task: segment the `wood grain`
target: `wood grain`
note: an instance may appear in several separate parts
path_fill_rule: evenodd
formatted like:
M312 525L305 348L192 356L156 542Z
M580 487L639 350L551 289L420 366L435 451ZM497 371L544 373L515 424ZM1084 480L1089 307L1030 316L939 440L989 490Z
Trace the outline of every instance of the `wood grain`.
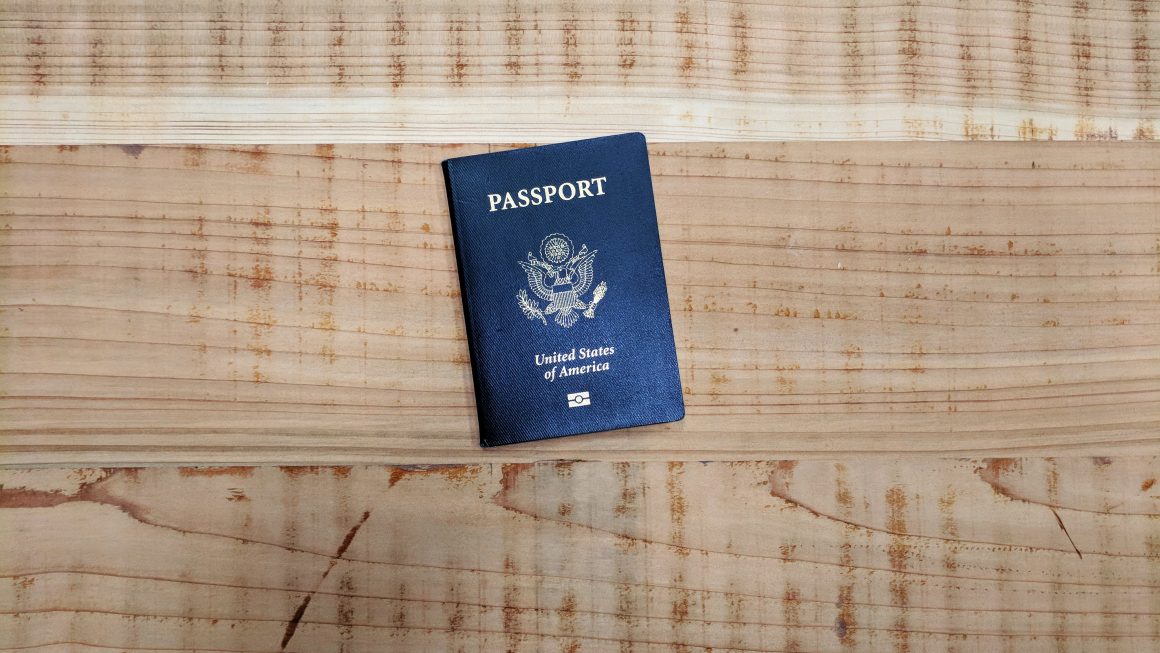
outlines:
M866 452L964 454L1157 452L1160 437L1160 158L1154 144L654 144L651 156L687 416L681 423L482 452L478 449L473 396L439 160L488 146L88 147L10 147L0 153L0 460L8 464L460 462L554 458L620 460L797 458Z
M1142 651L1160 648L1160 502L1156 482L1160 459L1114 458L860 461L856 464L782 461L734 463L560 463L406 467L0 470L0 645L4 650L335 651L1020 651Z
M508 142L557 140L612 131L643 130L654 140L872 139L1155 139L1160 98L1160 11L1148 0L861 2L606 1L590 3L495 0L378 3L364 0L120 1L11 0L0 5L0 143Z

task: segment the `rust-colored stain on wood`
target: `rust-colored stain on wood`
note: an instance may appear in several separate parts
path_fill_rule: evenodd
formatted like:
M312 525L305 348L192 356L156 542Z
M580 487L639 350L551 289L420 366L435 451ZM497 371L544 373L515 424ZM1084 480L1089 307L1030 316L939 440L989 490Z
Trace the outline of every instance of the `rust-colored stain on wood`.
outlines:
M1 598L0 645L16 649L65 641L131 648L147 636L151 646L178 650L233 649L378 651L500 648L514 650L891 650L1016 648L1035 651L1082 644L1088 650L1118 650L1116 640L1129 637L1139 651L1160 645L1147 610L1160 598L1145 564L1160 555L1155 499L1140 496L1140 478L1154 478L1155 458L1066 459L864 461L856 466L819 461L748 462L691 464L574 462L566 464L319 468L292 473L270 467L229 474L189 474L175 468L142 468L129 475L113 470L0 470L0 543L9 553L0 562L11 589ZM661 491L637 496L639 509L619 512L622 476ZM1093 639L1082 615L1100 614L1109 635ZM1020 489L1018 499L992 491L995 480ZM62 532L100 533L100 538L59 537ZM1063 523L1083 557L1066 541L1056 522ZM1049 508L1035 503L1035 491L1056 502ZM1119 598L1137 608L1108 609ZM673 529L673 506L679 506L680 529ZM768 486L780 487L770 505Z
M1150 143L1091 150L1048 143L963 143L949 159L938 144L654 144L651 155L659 219L688 415L677 424L639 429L617 449L621 459L751 458L783 452L909 451L982 455L1056 445L1096 452L1146 450L1154 442L1158 389L1148 380L1155 365L1160 257L1156 187L1160 174ZM23 438L19 447L0 446L7 463L27 462L67 438L56 459L103 463L196 462L228 433L238 460L311 465L338 433L351 460L420 464L478 460L473 399L452 245L438 161L488 146L312 145L308 146L121 146L7 147L0 170L20 193L0 198L7 273L0 281L5 431ZM592 458L622 435L604 434L495 451L507 461Z
M498 143L535 131L538 138L638 129L669 140L726 139L845 138L1154 140L1156 131L1156 13L1146 0L1096 6L1084 0L1055 5L1029 0L975 4L959 2L837 3L724 4L697 0L613 4L592 15L574 1L540 5L512 0L424 5L402 1L388 6L345 0L305 3L265 0L232 11L220 0L194 0L160 13L139 14L126 7L106 7L99 16L86 14L61 1L16 0L0 7L0 39L9 51L0 134L5 142L363 141L367 140L472 141L484 135Z
M0 510L0 649L231 651L1026 651L1158 649L1157 386L1160 256L1156 135L1156 15L1148 2L857 3L613 3L594 13L576 2L393 3L190 0L177 7L104 6L98 14L58 1L15 0L0 8L7 67L0 86L0 407ZM334 141L533 142L630 129L648 133L688 417L676 424L480 452L439 160L500 145L332 145ZM772 140L898 138L976 141L959 148L936 144L777 143ZM1076 149L1040 141L1090 141ZM336 460L392 465L321 465Z

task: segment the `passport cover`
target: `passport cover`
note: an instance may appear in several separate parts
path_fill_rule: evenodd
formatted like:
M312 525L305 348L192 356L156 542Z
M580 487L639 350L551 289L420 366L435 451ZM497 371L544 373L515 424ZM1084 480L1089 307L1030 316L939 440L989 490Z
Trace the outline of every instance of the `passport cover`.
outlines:
M450 159L443 162L453 229L482 443L485 447L680 420L684 413L645 139L642 134L634 133Z

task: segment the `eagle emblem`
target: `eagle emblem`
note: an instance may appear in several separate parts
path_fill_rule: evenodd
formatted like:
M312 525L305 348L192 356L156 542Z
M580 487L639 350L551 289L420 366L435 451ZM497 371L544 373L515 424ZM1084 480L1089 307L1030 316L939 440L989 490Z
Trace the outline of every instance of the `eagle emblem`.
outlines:
M607 285L602 280L593 290L590 298L587 302L582 299L591 286L594 277L593 264L597 250L589 251L585 244L575 254L571 238L561 233L551 233L543 239L540 246L540 259L529 252L526 260L518 262L526 274L528 285L535 296L548 303L544 308L522 288L516 296L521 312L530 320L539 320L546 325L550 314L556 324L566 328L570 327L578 320L580 315L590 319L594 318L596 307L607 291Z

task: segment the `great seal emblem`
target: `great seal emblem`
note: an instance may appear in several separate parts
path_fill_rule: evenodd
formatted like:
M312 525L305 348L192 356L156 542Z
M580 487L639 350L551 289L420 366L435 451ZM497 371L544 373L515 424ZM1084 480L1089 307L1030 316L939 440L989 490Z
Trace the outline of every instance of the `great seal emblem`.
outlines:
M595 318L595 308L607 292L607 284L602 281L593 289L590 300L584 301L583 296L590 289L594 277L593 264L597 250L589 251L586 244L575 254L572 241L566 234L552 233L543 238L539 252L542 259L528 252L526 261L518 262L526 274L528 286L538 298L548 303L544 309L522 289L517 293L517 301L522 312L530 320L538 320L547 325L546 315L554 315L554 323L565 328L571 327L581 315L590 319Z

